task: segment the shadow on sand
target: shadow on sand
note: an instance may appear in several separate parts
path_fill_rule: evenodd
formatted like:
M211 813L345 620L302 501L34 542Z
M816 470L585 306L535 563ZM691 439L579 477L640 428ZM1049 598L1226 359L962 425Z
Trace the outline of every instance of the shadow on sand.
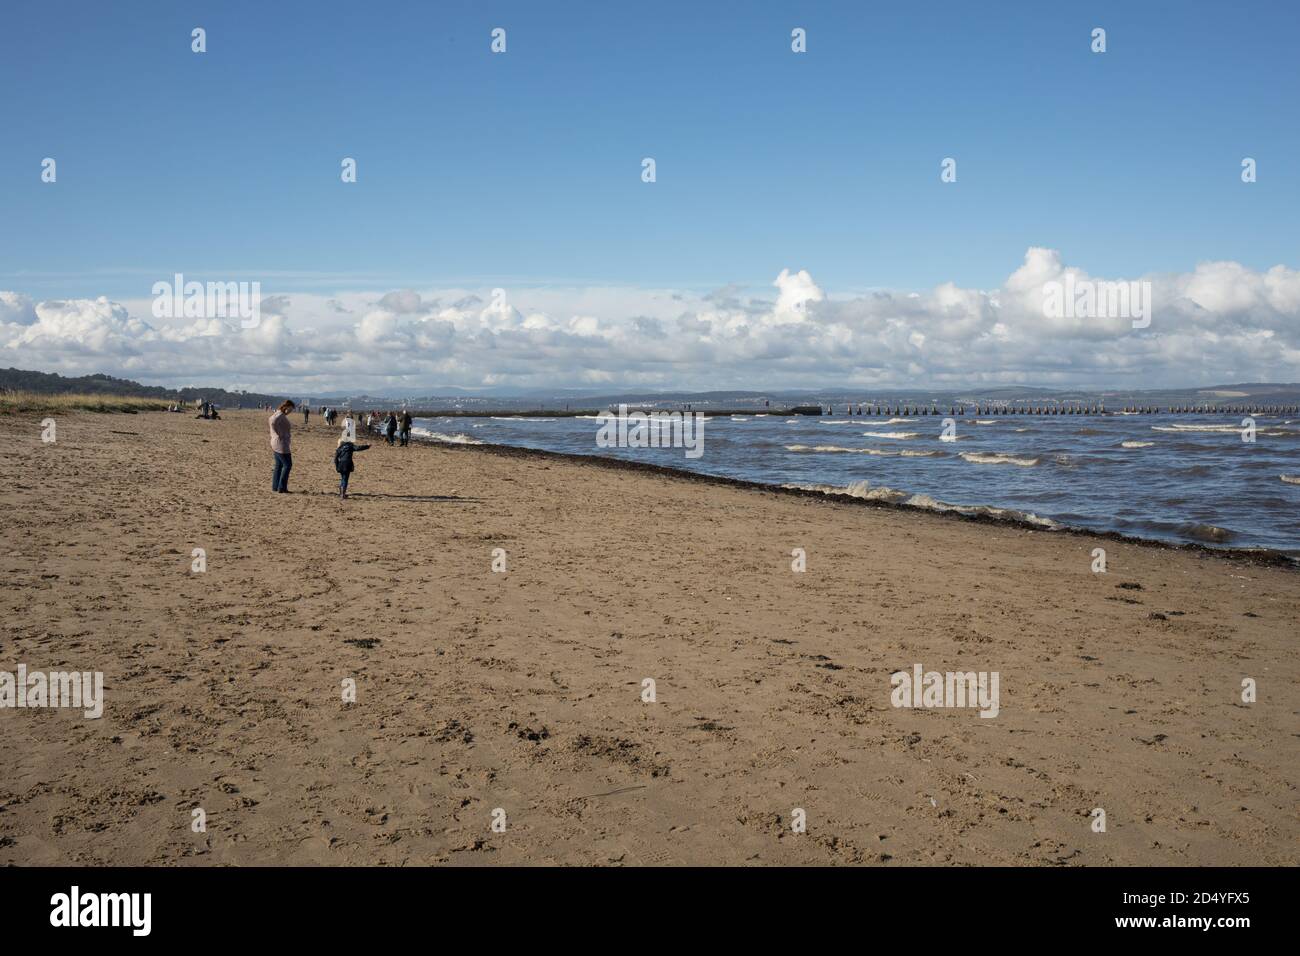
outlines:
M347 500L360 500L375 499L409 501L417 502L472 503L482 502L482 498L451 495L405 495L378 493L349 492ZM302 491L301 494L339 499L338 492Z
M348 499L381 499L426 502L452 502L467 503L480 502L484 499L474 497L465 497L453 495L400 495L380 493L369 493L363 492L355 493L349 492Z

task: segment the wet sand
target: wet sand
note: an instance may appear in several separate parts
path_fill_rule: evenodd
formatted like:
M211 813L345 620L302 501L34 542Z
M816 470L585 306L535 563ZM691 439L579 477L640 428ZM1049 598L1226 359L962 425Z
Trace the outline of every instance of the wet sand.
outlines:
M1297 815L1300 573L1232 558L846 503L546 456L451 446L372 449L358 455L352 500L339 502L331 461L337 431L294 415L292 495L272 495L265 412L230 412L218 423L165 413L59 415L56 443L42 443L39 417L3 417L0 669L103 671L106 701L101 720L65 710L0 709L0 864L1028 864L1032 865L1300 863ZM999 672L999 711L893 708L890 675L919 663L927 670ZM1107 549L1108 573L1092 573L1094 547ZM1258 701L1241 702L1242 679L1258 682ZM807 572L790 570L794 548L807 551ZM806 811L806 833L790 829L793 808ZM1093 808L1106 810L1106 833L1093 832ZM206 551L206 572L192 572L193 548ZM642 701L644 679L655 680L656 702ZM507 572L492 571L496 548L504 549ZM346 680L356 681L356 703L342 700Z

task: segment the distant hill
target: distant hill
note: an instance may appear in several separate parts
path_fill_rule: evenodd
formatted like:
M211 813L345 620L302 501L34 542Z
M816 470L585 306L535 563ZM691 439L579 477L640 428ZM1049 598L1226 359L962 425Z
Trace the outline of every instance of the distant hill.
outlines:
M284 397L247 392L233 392L220 388L187 387L180 389L170 389L158 386L146 386L134 381L101 374L76 377L65 377L58 374L9 368L0 372L0 390L26 391L41 394L86 394L145 397L172 400L179 398L189 403L201 397L227 408L239 405L256 407L266 404L278 404Z
M1029 401L1042 402L1104 402L1109 408L1129 404L1187 405L1233 403L1300 404L1300 383L1240 383L1187 388L1145 389L1080 389L993 385L987 387L927 389L876 386L746 391L631 390L618 392L590 389L527 389L473 390L449 387L425 388L384 396L342 393L274 395L197 387L168 389L101 374L77 377L12 369L0 370L0 390L22 390L45 394L87 393L187 400L206 398L224 407L275 405L288 396L296 401L310 396L313 404L345 405L355 409L383 409L403 406L420 409L478 410L596 409L625 404L643 407L675 407L688 403L701 410L711 407L739 408L787 407L805 404L843 405L857 403L936 405Z

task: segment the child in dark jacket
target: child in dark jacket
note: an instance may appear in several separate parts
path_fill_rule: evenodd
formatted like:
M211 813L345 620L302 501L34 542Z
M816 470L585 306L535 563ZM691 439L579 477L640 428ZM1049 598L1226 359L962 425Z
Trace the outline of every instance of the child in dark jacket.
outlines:
M334 458L335 467L340 476L339 485L341 499L346 499L350 474L354 471L353 454L371 448L369 444L356 445L344 437L339 439Z

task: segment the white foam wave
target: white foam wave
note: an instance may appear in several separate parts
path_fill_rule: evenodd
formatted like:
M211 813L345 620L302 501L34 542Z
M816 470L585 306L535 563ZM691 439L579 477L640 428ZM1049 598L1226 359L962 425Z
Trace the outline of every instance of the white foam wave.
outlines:
M900 452L888 451L871 448L852 448L834 445L820 445L812 446L801 444L783 446L789 451L803 453L852 453L879 456L899 456Z
M435 441L452 444L482 445L486 443L463 434L448 435L444 433L431 431L417 427L412 429L412 433Z
M1027 512L981 505L970 506L949 504L935 499L927 495L918 494L911 497L904 503L913 506L943 512L949 511L970 515L982 515L1031 523L1049 530L1055 530L1061 527L1058 523L1050 519Z
M919 437L919 433L913 432L867 432L863 433L864 437L897 440L907 440Z
M1188 424L1175 424L1171 425L1151 425L1152 430L1163 432L1198 432L1221 433L1240 433L1241 427L1237 425L1225 424L1206 424L1202 425Z
M781 485L785 488L792 488L829 494L839 494L869 500L881 500L895 502L900 502L908 497L908 493L883 486L872 488L868 481L863 480L854 482L847 486L838 486L822 484L809 484L795 483Z
M1132 441L1122 441L1120 447L1132 449L1152 447L1155 443L1154 442Z
M907 457L912 458L942 456L944 452L933 450L922 451L918 450L902 450L898 451L870 448L853 448L835 445L820 445L812 446L800 444L783 446L786 450L798 453L843 453L860 454L883 457Z
M829 494L843 495L870 500L882 500L939 512L954 512L969 515L981 515L1029 523L1048 530L1055 530L1062 527L1056 522L1029 512L978 505L959 505L943 502L923 494L913 494L884 486L873 487L864 479L845 486L794 483L781 486L787 488L794 488Z
M1040 459L1036 457L1030 458L1000 453L964 452L959 454L961 458L971 463L984 464L1010 464L1022 467L1030 467L1038 465Z
M1279 476L1280 480L1285 483L1300 485L1300 476L1286 475L1284 474Z

